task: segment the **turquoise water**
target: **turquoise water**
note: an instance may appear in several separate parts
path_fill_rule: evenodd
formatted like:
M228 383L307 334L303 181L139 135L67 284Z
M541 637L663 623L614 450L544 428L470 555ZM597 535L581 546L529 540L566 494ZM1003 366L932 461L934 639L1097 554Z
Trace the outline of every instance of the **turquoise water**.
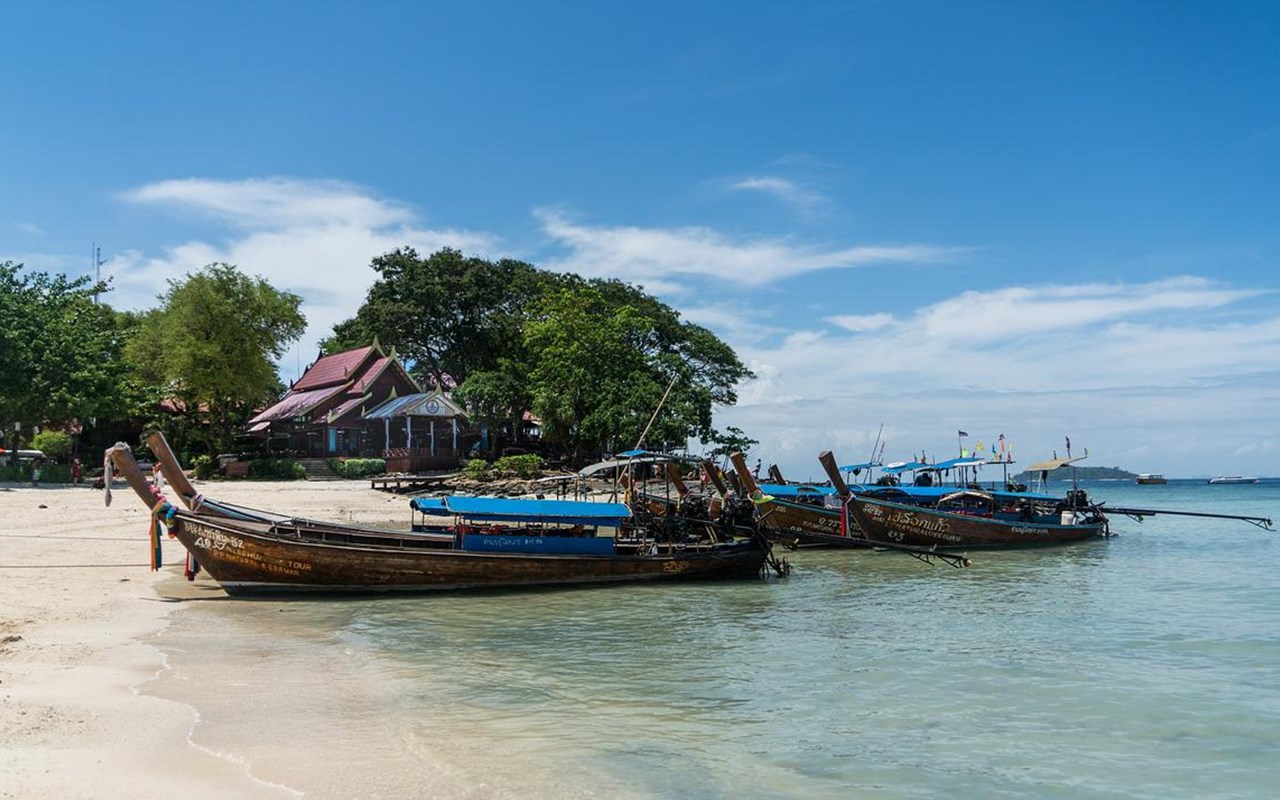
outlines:
M749 582L361 600L190 603L160 641L174 667L155 692L182 696L202 711L196 741L245 761L259 777L318 793L347 791L363 768L385 797L411 793L482 796L847 797L1275 797L1280 778L1280 537L1237 522L1159 516L1142 524L1114 518L1118 538L1050 550L980 553L969 570L927 565L893 554L806 551L787 555L795 567L790 579ZM1091 494L1109 504L1280 516L1280 482L1240 486L1090 484ZM365 757L338 762L323 759L327 730L351 729ZM321 762L312 770L297 767L304 757ZM243 681L246 661L258 677Z

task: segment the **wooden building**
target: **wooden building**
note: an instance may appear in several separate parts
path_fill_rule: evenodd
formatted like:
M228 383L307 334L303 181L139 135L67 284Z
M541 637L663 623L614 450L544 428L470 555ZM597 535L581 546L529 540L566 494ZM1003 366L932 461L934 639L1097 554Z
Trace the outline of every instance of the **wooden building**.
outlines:
M375 457L394 458L401 469L455 465L463 452L458 426L465 412L440 392L423 392L393 352L385 352L375 339L371 346L320 357L311 364L280 401L253 417L248 424L249 434L266 439L271 453L296 457ZM388 403L392 400L413 396L417 403ZM380 415L370 418L369 413L382 408Z

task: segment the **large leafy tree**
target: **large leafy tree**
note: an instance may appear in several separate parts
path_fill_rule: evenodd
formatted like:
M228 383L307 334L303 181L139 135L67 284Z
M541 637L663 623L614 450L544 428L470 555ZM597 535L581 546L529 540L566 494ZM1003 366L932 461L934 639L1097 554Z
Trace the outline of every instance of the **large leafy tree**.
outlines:
M127 402L120 389L125 376L121 353L124 331L111 308L95 303L95 294L105 287L93 285L88 278L71 278L39 272L25 272L22 264L0 262L0 424L7 433L16 421L26 427L34 425L59 425L77 420L119 415Z
M328 353L367 345L375 338L396 348L416 377L435 385L460 385L476 370L498 370L502 359L522 360L521 325L525 307L558 277L519 261L506 259L493 262L463 255L454 249L442 249L423 259L411 248L401 248L373 259L371 266L379 276L356 315L334 327L334 335L321 344Z
M681 321L677 312L634 287L615 281L581 282L548 295L532 306L524 331L530 366L528 384L534 412L542 418L546 436L553 441L563 441L578 459L600 450L614 450L639 444L649 446L686 441L691 435L709 441L717 435L712 426L712 405L735 403L734 385L751 374L729 347L704 328Z
M168 291L161 298L161 308L141 317L137 334L129 344L129 357L142 375L165 382L169 394L189 421L208 423L190 428L189 436L213 452L227 448L234 432L254 406L274 398L281 385L274 363L305 330L305 320L299 309L302 298L293 293L277 290L261 278L251 278L229 264L212 264L182 280L170 281Z
M375 338L394 346L419 378L438 383L448 375L475 420L496 429L518 430L521 413L530 409L542 419L545 439L564 445L581 458L607 448L632 446L643 434L648 444L683 443L692 435L709 442L717 435L712 426L712 407L736 402L735 386L751 374L727 345L706 329L681 320L678 312L637 287L617 280L593 280L545 271L515 260L488 261L445 248L424 258L408 247L376 258L371 265L379 275L357 315L338 325L324 346L328 353L366 345Z

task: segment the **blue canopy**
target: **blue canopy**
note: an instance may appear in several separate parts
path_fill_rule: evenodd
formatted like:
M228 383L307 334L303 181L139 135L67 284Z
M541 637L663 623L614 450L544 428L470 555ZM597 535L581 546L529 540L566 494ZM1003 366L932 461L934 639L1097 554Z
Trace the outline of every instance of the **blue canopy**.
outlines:
M882 471L888 474L898 474L904 471L913 470L919 470L930 466L921 462L911 461L891 465L884 468Z
M794 497L804 494L813 495L811 494L831 495L835 493L834 488L827 486L784 484L773 484L765 483L759 485L762 492L777 497Z
M984 459L969 457L963 457L936 463L927 467L928 469L938 471L946 470L959 467L965 467L985 464L987 463Z
M846 472L859 471L871 468L882 466L882 464L875 462L869 462L865 463L854 464L837 467L842 472Z
M444 498L415 498L410 502L411 508L425 514L442 515L448 515L451 513L445 505Z
M520 522L550 522L569 525L602 525L615 527L632 514L628 505L615 503L480 497L447 496L443 498L417 498L410 502L413 508L428 514L440 514L440 503L447 512L470 520Z

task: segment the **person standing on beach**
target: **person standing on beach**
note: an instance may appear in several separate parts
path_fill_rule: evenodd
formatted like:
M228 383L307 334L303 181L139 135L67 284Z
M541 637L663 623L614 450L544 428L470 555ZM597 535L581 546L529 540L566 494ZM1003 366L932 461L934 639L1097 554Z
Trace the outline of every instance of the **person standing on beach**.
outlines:
M72 485L78 485L81 480L82 471L81 462L79 456L72 459L71 468Z
M38 488L39 482L41 475L42 459L35 459L32 463L31 483L33 488Z

